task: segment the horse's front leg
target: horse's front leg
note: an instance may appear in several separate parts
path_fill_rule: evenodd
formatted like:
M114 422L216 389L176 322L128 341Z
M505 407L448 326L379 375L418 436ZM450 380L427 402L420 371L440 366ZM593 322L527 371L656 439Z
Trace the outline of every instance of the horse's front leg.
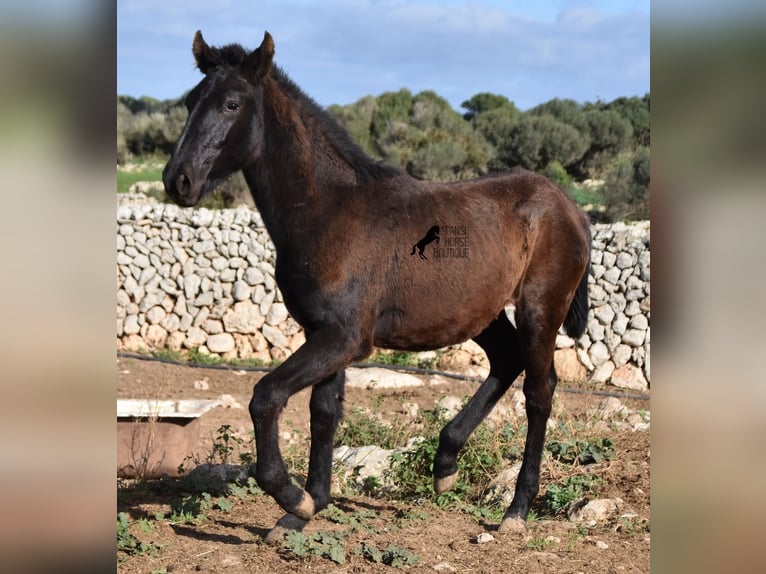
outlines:
M352 359L358 350L350 338L339 328L329 326L314 331L303 345L281 365L267 375L255 386L249 409L254 426L257 458L256 471L256 482L287 512L304 521L312 517L316 509L315 501L311 495L291 482L278 444L278 417L290 396L304 388L321 383L342 370ZM319 445L322 454L327 449ZM323 436L320 442L327 442ZM312 444L312 458L315 449ZM313 484L318 484L312 477ZM322 499L320 503L327 504ZM312 434L314 425L312 420Z
M313 387L310 403L310 420L311 438L310 455L306 490L313 500L315 512L319 512L329 504L331 498L332 458L335 432L342 417L345 380L345 371L340 371ZM289 512L283 516L266 536L266 541L270 543L279 542L288 531L302 531L308 521L298 518Z

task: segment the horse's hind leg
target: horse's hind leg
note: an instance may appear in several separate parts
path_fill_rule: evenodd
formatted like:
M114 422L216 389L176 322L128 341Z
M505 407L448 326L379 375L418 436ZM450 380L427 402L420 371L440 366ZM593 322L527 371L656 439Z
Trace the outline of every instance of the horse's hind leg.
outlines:
M500 532L518 531L525 529L529 507L538 492L540 476L540 466L546 431L546 424L552 408L552 399L557 380L553 364L553 357L557 330L563 319L563 313L549 305L541 304L531 305L527 302L516 307L516 318L525 358L525 376L523 388L525 396L528 428L522 464L516 485L514 497L510 506L505 513L499 529Z
M502 311L499 316L481 333L473 339L486 351L490 364L490 374L470 400L451 422L446 425L440 433L439 446L434 461L434 488L438 494L451 489L456 482L458 469L457 456L472 432L491 411L497 402L508 389L524 368L522 352L516 330Z

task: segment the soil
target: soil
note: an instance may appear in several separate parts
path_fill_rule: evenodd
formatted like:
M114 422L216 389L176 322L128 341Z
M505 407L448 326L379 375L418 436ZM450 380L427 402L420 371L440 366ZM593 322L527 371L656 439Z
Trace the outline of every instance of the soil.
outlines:
M118 512L126 512L134 523L130 530L138 539L163 545L157 552L117 553L118 571L125 574L159 572L293 573L298 572L393 572L397 569L353 552L364 544L382 550L392 544L418 555L417 563L403 568L412 572L629 573L650 572L649 432L616 429L602 424L600 434L613 440L616 454L609 460L588 467L602 478L598 498L620 498L625 502L619 512L602 524L576 524L564 517L530 520L525 534L499 534L495 524L464 511L442 510L432 504L421 505L359 495L335 497L334 504L348 514L367 517L363 528L351 529L345 541L345 564L315 555L298 556L286 548L265 543L263 538L283 513L269 496L228 497L231 509L207 509L202 520L180 524L165 520L151 520L150 532L140 529L137 521L161 512L168 517L173 494L119 479ZM242 437L252 430L247 408L252 388L263 374L230 370L214 370L118 357L117 362L117 398L180 399L216 399L230 394L238 405L217 408L202 417L198 457L210 452L217 429L226 423ZM445 379L442 384L398 389L346 389L346 409L365 406L389 419L408 416L401 409L402 401L417 403L421 409L432 409L442 395L466 396L474 393L477 383ZM286 431L283 448L299 445L308 434L308 390L291 398L281 417L280 430ZM587 410L604 400L583 387L575 393L557 391L553 415L583 421L588 418ZM307 525L304 534L347 528L319 515ZM560 478L560 469L546 458L542 466L541 491ZM623 404L634 409L648 409L648 401L624 399ZM495 539L479 545L475 538L484 532ZM630 519L620 517L632 512Z

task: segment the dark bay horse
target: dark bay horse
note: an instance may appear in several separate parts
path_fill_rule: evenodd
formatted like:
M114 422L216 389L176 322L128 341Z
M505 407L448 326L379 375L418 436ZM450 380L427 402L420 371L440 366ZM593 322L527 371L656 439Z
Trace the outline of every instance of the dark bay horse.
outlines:
M590 255L589 221L561 189L542 176L519 169L474 180L451 183L425 182L368 158L337 123L273 64L274 42L268 32L257 50L249 51L236 44L210 48L197 31L192 50L203 79L187 96L188 120L162 175L167 193L179 205L192 207L229 175L241 169L277 251L276 280L290 314L304 327L307 342L255 386L249 408L255 431L258 483L287 512L268 537L273 539L288 529L298 529L329 503L333 439L342 411L346 365L370 355L373 346L404 350L430 350L473 339L487 352L491 373L460 413L442 429L433 468L435 490L440 493L455 486L458 454L468 438L523 370L528 427L523 460L513 499L499 528L500 532L524 530L530 504L538 492L541 455L557 377L552 364L557 331L562 324L569 335L576 338L584 332L587 316L587 272ZM278 418L289 397L310 385L311 447L305 491L291 482L278 443ZM462 231L470 246L469 257L410 258L411 248L433 225ZM508 304L515 305L515 327L503 311Z

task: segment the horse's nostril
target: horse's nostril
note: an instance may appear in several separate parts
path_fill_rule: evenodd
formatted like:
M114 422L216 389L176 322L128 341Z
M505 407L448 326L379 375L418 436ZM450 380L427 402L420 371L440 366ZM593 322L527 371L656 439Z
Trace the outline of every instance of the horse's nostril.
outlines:
M179 193L183 193L188 192L191 187L191 181L187 175L182 172L178 177L176 181L176 188Z

